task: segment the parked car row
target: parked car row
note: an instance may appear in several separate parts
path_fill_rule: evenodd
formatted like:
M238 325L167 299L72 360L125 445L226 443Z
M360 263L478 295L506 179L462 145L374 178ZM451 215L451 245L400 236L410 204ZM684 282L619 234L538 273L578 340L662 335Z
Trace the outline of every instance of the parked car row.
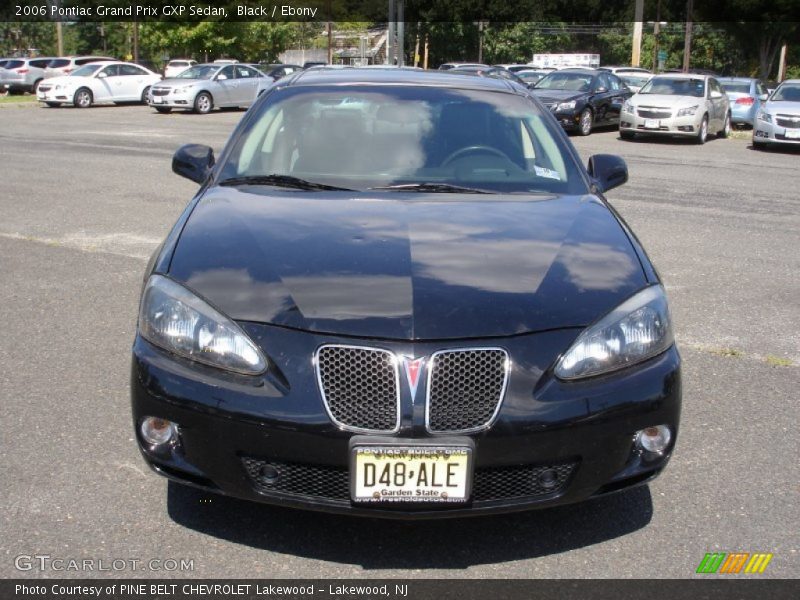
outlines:
M76 69L91 62L111 61L116 60L110 57L94 56L72 56L65 57L7 58L0 60L0 92L11 93L36 93L38 86L46 79L69 74Z

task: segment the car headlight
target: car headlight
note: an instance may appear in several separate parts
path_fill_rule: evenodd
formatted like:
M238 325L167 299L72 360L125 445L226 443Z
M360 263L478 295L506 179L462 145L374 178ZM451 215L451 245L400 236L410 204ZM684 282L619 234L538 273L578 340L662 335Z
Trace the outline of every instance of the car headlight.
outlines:
M682 108L678 110L677 115L678 117L685 116L690 116L695 114L698 108L698 105L694 105L694 106Z
M181 94L189 92L192 88L192 84L187 86L179 87L173 89L172 92L175 94Z
M629 101L625 101L622 108L622 111L626 113L633 114L634 112L634 107Z
M567 111L574 110L576 107L576 102L577 101L574 100L570 101L558 104L557 109L557 111Z
M582 333L557 363L554 374L562 379L577 379L614 371L646 360L668 349L674 342L666 296L660 284L645 289L624 302Z
M768 123L772 123L772 115L769 113L765 111L761 110L758 114L757 119Z
M252 375L264 372L268 363L262 353L237 324L219 312L181 285L163 276L153 274L146 285L141 302L138 325L141 336L153 344L189 359L226 370Z

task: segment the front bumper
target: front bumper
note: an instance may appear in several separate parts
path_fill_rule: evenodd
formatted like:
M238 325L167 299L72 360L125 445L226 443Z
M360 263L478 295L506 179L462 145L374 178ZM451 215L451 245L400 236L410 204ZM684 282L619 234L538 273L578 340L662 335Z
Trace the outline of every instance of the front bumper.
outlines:
M759 143L781 144L796 145L800 144L800 127L788 128L775 123L776 118L774 115L772 123L757 119L754 121L753 138L753 143Z
M16 80L7 80L3 81L0 81L0 92L28 92L32 91L33 85L28 83L24 80L14 81Z
M148 101L149 106L156 108L175 108L192 109L194 105L194 99L197 93L196 91L177 93L173 91L166 95L154 95L151 90L151 95Z
M666 118L651 119L640 116L636 113L621 112L620 129L642 134L692 137L696 136L702 121L702 114L687 115L679 117L673 116Z
M46 84L41 84L37 93L37 100L41 102L72 103L74 98L74 90L60 89L56 90L55 88L50 87Z
M565 383L555 378L550 371L551 360L570 345L579 331L566 330L493 340L480 340L479 346L504 346L512 361L508 387L496 421L489 430L467 435L475 444L473 497L466 504L357 504L350 501L348 484L349 443L354 434L334 426L325 410L310 360L318 345L353 341L259 325L243 325L273 360L273 368L263 377L248 377L228 374L174 357L138 337L134 343L131 381L133 420L140 449L147 463L157 472L179 482L244 499L294 507L342 513L399 518L445 517L505 512L570 503L641 484L658 475L667 464L677 436L681 402L680 358L675 347L639 366L582 382ZM403 392L400 430L391 437L410 441L440 437L424 430L424 393L413 403L407 391ZM179 424L179 444L158 450L143 441L137 427L146 415L166 418ZM663 455L648 455L634 450L634 432L657 423L670 426L674 438ZM543 468L560 469L564 484L551 491L526 493L523 478L534 476ZM399 354L426 356L442 348L477 344L449 343L380 343ZM257 476L264 464L283 471L293 486L273 486Z

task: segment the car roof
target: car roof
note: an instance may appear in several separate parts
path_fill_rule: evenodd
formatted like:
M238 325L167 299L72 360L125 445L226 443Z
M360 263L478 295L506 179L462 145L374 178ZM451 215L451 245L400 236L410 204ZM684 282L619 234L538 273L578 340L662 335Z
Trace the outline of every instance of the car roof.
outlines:
M550 73L559 73L566 72L582 74L590 75L594 76L601 72L597 69L582 67L565 67L567 68L559 69Z
M658 74L654 75L654 77L663 77L673 79L703 79L714 78L714 76L706 74L692 73L681 73L665 72Z
M719 77L718 79L719 81L740 82L755 82L760 80L756 78L740 77Z
M519 88L507 80L485 77L476 77L470 74L452 73L448 71L428 70L428 71L410 68L387 67L382 69L373 67L369 69L354 68L340 69L319 69L302 71L281 80L281 85L296 86L372 84L445 87L478 90L516 92Z

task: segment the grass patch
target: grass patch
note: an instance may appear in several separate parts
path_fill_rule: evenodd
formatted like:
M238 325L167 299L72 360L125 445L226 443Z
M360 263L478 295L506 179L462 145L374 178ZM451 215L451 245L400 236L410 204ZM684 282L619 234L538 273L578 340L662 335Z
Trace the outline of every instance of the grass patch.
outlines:
M725 357L730 357L739 358L744 356L743 352L737 349L733 348L726 347L724 348L716 348L709 350L714 354Z
M753 135L752 129L733 129L731 132L729 137L733 139L751 140Z
M37 99L35 95L13 95L10 94L6 95L0 95L0 104L25 104L36 103Z
M766 355L765 362L771 366L776 367L788 367L793 365L792 360L772 355Z

